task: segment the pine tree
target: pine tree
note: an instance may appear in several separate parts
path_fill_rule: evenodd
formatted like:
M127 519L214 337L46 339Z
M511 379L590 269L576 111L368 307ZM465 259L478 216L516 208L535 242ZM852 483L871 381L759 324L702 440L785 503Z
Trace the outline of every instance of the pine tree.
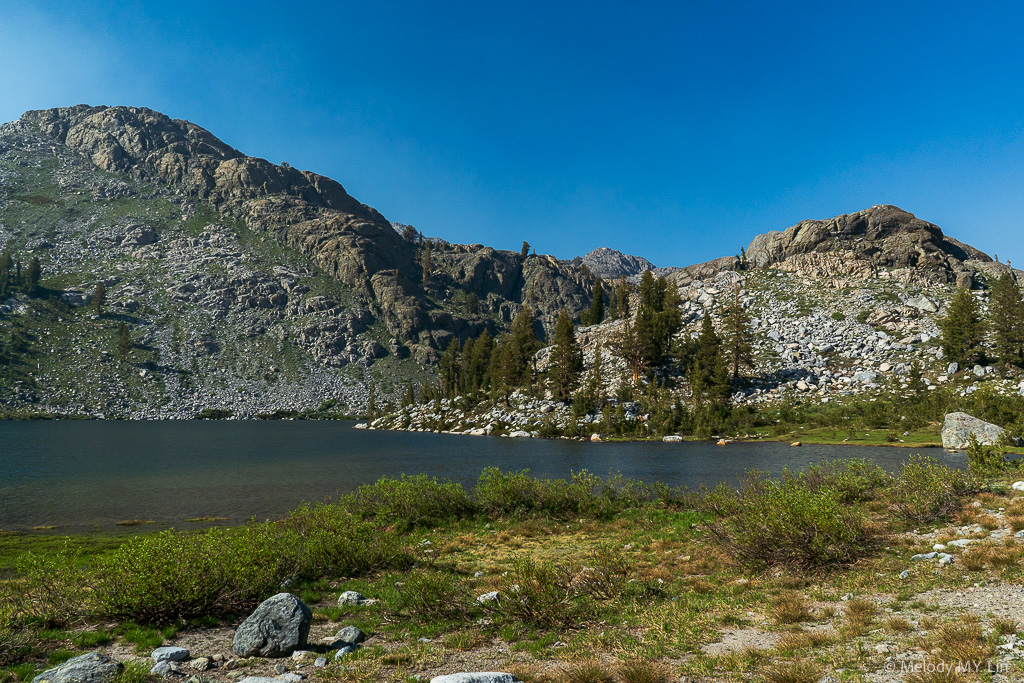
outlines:
M428 283L430 278L432 267L432 253L430 244L428 241L423 251L421 267L422 265L422 283L425 288Z
M594 361L586 380L573 397L573 415L579 417L597 411L604 405L603 384L603 358L602 348L600 344L595 348Z
M117 333L117 349L118 355L122 361L127 360L133 344L129 328L124 322L118 324Z
M531 246L528 242L524 240L522 244L521 251L521 258L526 259L530 252Z
M372 422L375 418L376 407L375 386L375 382L371 379L369 386L369 394L367 402L367 421Z
M666 360L673 336L678 332L681 326L681 315L679 309L680 300L677 287L665 278L655 278L650 271L645 271L641 278L639 293L639 304L635 318L635 329L636 339L646 367L656 367L662 365Z
M946 317L938 322L941 332L941 345L946 358L965 365L980 359L985 330L984 322L981 317L978 302L967 288L960 287L949 304Z
M103 308L106 298L106 285L102 280L97 283L94 291L92 302L97 315L102 315Z
M582 352L576 339L575 327L568 313L563 310L557 319L548 373L548 377L552 384L555 393L561 401L567 399L579 381L579 376L583 368Z
M623 322L623 326L611 341L612 350L625 364L634 385L638 384L641 377L647 368L646 354L639 341L637 331L628 316Z
M593 299L591 307L584 317L583 324L587 326L600 324L604 319L605 312L603 280L599 277L594 281L593 292Z
M688 376L695 404L709 403L713 405L721 405L726 403L730 395L730 386L726 361L723 354L721 339L714 330L710 313L705 311L700 334L697 339Z
M989 318L993 336L993 344L996 356L1003 365L1013 365L1022 366L1024 362L1024 299L1012 273L1007 270L993 285Z
M38 257L33 257L26 270L25 279L27 290L30 295L35 295L38 291L42 272L41 269L41 264Z
M754 336L750 329L750 318L739 299L740 289L738 284L734 289L732 302L725 313L726 335L726 349L731 366L733 379L738 379L740 375L740 368L753 368L753 344Z
M630 312L629 307L629 301L630 287L625 278L625 276L621 276L617 286L617 297L618 305L617 318L621 318L628 317Z
M470 353L466 354L464 360L467 366L464 388L467 393L474 393L480 390L486 390L490 383L490 370L492 354L494 350L494 342L486 328L473 343Z
M461 364L460 351L460 346L457 339L453 338L447 348L440 361L440 376L441 390L444 396L448 398L453 398L459 393L460 371Z
M533 356L539 348L540 344L534 331L534 319L531 309L524 305L514 319L509 332L501 346L501 356L500 363L502 384L506 390L517 387L527 386L530 382Z

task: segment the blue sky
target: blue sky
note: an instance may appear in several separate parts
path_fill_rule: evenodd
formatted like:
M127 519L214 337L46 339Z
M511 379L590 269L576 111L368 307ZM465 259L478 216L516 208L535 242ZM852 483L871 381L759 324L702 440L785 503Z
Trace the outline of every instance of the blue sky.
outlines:
M567 258L604 245L646 257L659 266L684 265L738 252L756 233L887 203L901 206L963 241L1024 266L1024 4L1017 2L648 2L419 2L146 2L3 0L0 4L0 121L14 120L25 110L82 103L145 106L197 123L245 153L328 175L389 218L447 239L517 249L525 238L540 252Z

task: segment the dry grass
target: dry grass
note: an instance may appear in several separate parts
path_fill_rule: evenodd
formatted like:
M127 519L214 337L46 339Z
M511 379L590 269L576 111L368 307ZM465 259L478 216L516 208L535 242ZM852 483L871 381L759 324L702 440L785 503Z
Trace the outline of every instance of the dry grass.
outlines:
M1001 527L1000 521L990 515L985 515L977 518L977 522L984 530L992 531Z
M622 683L670 683L674 678L671 672L661 663L638 659L634 659L620 664L617 669L618 680Z
M572 665L564 671L559 679L560 683L617 683L615 672L609 665L597 660L586 660Z
M913 630L913 627L910 621L902 617L891 616L885 620L885 625L888 630L893 633L904 633Z
M982 547L976 547L967 551L961 556L960 561L963 567L970 571L976 572L984 570L989 559L989 552L988 548Z
M812 617L809 605L801 596L793 593L787 593L778 597L773 603L770 609L770 617L777 624L789 624L810 621Z
M776 647L779 652L789 653L805 649L821 647L830 645L836 642L836 637L834 633L830 631L809 631L805 630L787 633L781 638Z
M984 661L993 655L993 647L984 641L982 627L977 623L961 623L947 623L941 626L936 634L936 641L943 654L943 658L948 662Z
M769 683L817 683L821 676L821 668L805 659L798 659L787 662L777 662L764 671L765 680Z
M851 625L859 627L866 627L872 623L877 612L877 607L872 601L857 598L847 602L845 608L845 615L847 620Z
M1002 547L994 550L989 554L988 561L994 570L1005 570L1017 566L1023 553L1021 549L1017 547Z
M1024 515L1015 515L1007 518L1008 523L1014 532L1024 530Z
M991 627L998 633L1002 635L1011 635L1016 633L1020 629L1020 625L1014 618L996 618L991 621Z

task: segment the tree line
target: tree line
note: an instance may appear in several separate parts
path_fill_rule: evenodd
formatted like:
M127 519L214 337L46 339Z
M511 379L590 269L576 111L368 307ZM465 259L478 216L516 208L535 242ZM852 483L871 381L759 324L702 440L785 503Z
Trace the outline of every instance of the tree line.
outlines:
M947 307L946 316L939 321L941 347L945 358L963 365L993 362L997 363L1005 369L1024 368L1024 299L1013 272L1006 271L996 280L991 289L991 299L988 314L984 314L980 303L968 287L959 287Z
M556 400L571 402L576 416L614 411L611 404L640 400L655 413L674 424L694 415L710 426L729 416L732 387L746 369L753 367L753 337L737 286L722 316L721 331L715 329L710 312L705 310L700 334L680 337L682 326L681 300L676 283L646 271L636 288L622 278L607 290L600 277L595 280L592 306L580 316L580 323L587 326L622 318L620 329L605 344L597 347L587 373L575 323L566 310L558 316L551 339L547 370L540 373L534 365L535 354L543 345L534 332L536 322L530 306L521 307L508 332L495 339L487 330L462 342L454 338L441 356L438 385L423 384L418 393L408 385L402 406L461 396L471 403L486 398L508 399L514 390L539 395L549 392ZM626 370L615 396L606 396L608 356L620 359ZM687 386L690 392L676 391Z

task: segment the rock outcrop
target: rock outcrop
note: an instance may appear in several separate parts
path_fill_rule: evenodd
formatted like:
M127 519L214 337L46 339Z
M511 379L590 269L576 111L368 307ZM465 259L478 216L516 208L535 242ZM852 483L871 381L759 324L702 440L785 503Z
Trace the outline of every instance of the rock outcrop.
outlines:
M581 258L579 257L574 261L586 265L591 272L605 279L609 280L639 275L646 270L655 270L655 266L649 261L641 257L625 254L619 251L606 247L600 247L591 251Z

